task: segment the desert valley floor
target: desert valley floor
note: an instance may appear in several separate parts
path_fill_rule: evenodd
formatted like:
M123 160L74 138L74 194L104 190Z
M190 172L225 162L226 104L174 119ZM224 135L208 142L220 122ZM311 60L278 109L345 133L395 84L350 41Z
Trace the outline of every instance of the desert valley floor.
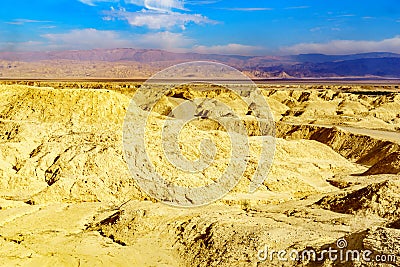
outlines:
M269 142L271 137L260 135L255 126L255 116L228 90L218 89L202 91L190 87L178 87L170 90L153 109L151 126L156 128L166 119L174 120L169 115L180 102L201 97L228 101L233 105L237 116L246 122L251 154L243 178L229 194L212 204L196 208L175 208L156 201L142 191L129 171L124 157L122 135L125 116L132 97L140 84L117 82L22 82L2 81L0 88L0 266L400 266L400 96L397 85L310 85L304 84L296 85L260 84L262 93L268 103L276 123L276 145L273 164L265 181L254 194L248 192L250 177L257 167L256 153L260 142ZM212 181L226 165L225 153L230 153L225 130L213 121L200 119L184 128L181 133L180 142L182 153L189 158L198 156L198 145L202 138L212 138L217 149L216 164L191 177L189 182L179 180L164 159L156 137L148 141L154 165L173 182L194 185ZM277 258L260 260L259 251L266 246L277 251L312 248L318 252L330 246L335 247L340 239L347 242L346 249L359 250L370 250L375 261L308 260L282 261ZM374 255L393 255L390 262L378 262ZM204 105L202 113L219 108ZM147 112L138 108L138 116Z

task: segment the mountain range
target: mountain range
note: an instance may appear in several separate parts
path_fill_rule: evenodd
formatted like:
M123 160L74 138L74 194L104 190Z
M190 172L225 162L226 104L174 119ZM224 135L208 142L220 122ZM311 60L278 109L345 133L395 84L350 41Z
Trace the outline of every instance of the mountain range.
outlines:
M179 63L191 61L212 61L224 63L240 70L253 78L280 78L284 79L297 78L339 78L346 77L369 78L400 78L400 54L381 52L343 55L306 54L283 56L251 56L185 53L177 53L152 49L137 49L126 48L122 49L102 49L63 51L39 52L0 52L0 78L135 78L145 78L166 67Z

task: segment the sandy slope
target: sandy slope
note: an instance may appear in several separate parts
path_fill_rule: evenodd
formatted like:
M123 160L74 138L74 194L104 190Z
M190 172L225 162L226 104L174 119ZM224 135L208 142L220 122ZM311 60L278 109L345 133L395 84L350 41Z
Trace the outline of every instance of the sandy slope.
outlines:
M375 253L390 253L400 257L399 196L398 158L395 153L399 148L397 140L370 133L371 129L391 130L390 134L395 136L399 121L397 113L400 97L396 94L370 96L332 91L265 90L264 94L277 121L277 136L274 160L267 179L253 195L248 192L252 174L256 171L260 144L271 144L271 137L261 135L255 123L256 119L234 95L220 90L204 93L184 87L171 92L156 108L157 113L150 113L147 144L149 156L157 171L174 184L195 186L211 183L225 170L231 151L229 137L221 126L207 120L201 120L188 124L181 132L179 141L183 155L192 160L199 158L198 143L207 138L213 139L217 152L213 165L199 172L188 175L173 167L163 153L158 133L162 124L167 120L176 121L177 114L169 113L185 99L193 99L204 96L233 103L236 112L245 122L251 152L242 179L231 193L212 205L193 209L173 208L157 202L140 189L128 169L122 146L122 128L131 93L102 89L94 90L60 89L1 85L0 93L0 264L6 266L20 265L25 266L208 266L308 265L307 261L291 262L268 261L260 264L256 253L266 245L278 249L313 247L317 250L335 243L337 239L345 236L351 248L370 249ZM146 111L137 108L133 115L140 119L149 115ZM220 111L219 107L203 105L201 111ZM153 171L145 166L142 171L150 177ZM227 121L236 129L235 119L228 116ZM346 125L342 128L322 127L321 125ZM138 152L134 157L139 162L144 155ZM366 125L370 130L353 130ZM328 267L334 263L317 263Z

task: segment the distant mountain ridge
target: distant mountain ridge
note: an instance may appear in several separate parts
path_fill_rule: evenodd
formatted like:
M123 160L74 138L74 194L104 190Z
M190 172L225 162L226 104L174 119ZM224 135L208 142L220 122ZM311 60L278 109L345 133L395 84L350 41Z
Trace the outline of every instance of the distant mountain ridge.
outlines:
M199 60L214 59L223 61L238 60L247 60L252 58L248 56L230 55L202 54L194 53L177 53L154 49L142 49L123 48L119 49L104 49L82 50L55 51L43 52L0 52L0 59L5 60L26 61L26 62L42 60L68 60L91 61L105 61L109 62L126 61L133 61L145 63L164 61L172 61L183 60L187 61L192 60Z
M285 56L252 56L230 55L187 53L177 53L154 49L142 49L122 48L120 49L104 49L82 50L39 52L0 52L0 77L14 77L18 75L25 75L25 68L31 70L26 72L26 77L34 75L41 76L40 68L46 69L46 77L50 75L53 67L60 66L60 60L64 64L76 66L81 64L95 68L97 62L102 66L120 65L124 68L129 68L129 64L134 65L136 70L145 68L147 72L140 75L149 75L163 68L174 64L191 61L214 61L223 63L239 69L253 78L280 78L284 79L299 78L350 77L365 77L400 78L400 54L385 52L379 52L344 55L304 54ZM82 74L77 71L73 73L72 77L84 77L93 76L87 66ZM119 78L129 78L135 70L127 70L119 74ZM63 71L56 70L57 76L63 76ZM97 70L96 77L101 76L101 70ZM107 74L107 78L113 78L108 76L112 74ZM65 72L66 76L71 75Z
M365 53L346 55L336 55L314 54L301 54L290 57L295 61L297 61L307 63L320 63L340 61L354 60L363 59L388 58L400 58L400 54L391 53L387 52L374 52L370 53Z

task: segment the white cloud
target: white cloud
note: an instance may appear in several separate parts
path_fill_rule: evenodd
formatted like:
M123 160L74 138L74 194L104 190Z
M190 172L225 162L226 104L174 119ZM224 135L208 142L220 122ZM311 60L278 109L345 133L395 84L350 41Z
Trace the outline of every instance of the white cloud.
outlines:
M77 0L80 2L87 5L92 6L96 6L96 3L101 2L113 2L111 3L119 2L119 0Z
M227 45L205 46L198 45L193 47L192 51L199 53L208 54L223 54L228 55L226 54L241 55L251 55L258 54L261 50L262 52L263 48L255 46L244 45L240 44L227 44Z
M94 6L95 6L95 3L93 1L89 0L77 0L80 2L87 5Z
M117 18L122 20L126 20L131 26L140 27L146 26L150 29L170 29L176 26L180 27L181 29L185 29L185 26L190 23L200 24L213 23L217 23L211 20L206 17L199 14L187 14L175 12L166 12L164 13L156 11L150 11L145 9L138 12L128 12L123 10L107 12L104 14L108 15L103 19L108 20L112 18Z
M124 0L126 1L122 1L126 4L131 4L143 7L150 10L159 11L165 12L170 11L173 9L177 9L184 10L184 0ZM122 2L119 0L77 0L82 3L91 6L95 6L97 2L98 3L103 2L107 2L111 3Z
M236 11L268 11L273 10L273 8L269 8L255 7L246 7L242 8L221 8L225 10Z
M32 20L30 19L16 19L8 22L6 22L7 24L18 25L23 25L27 23L50 23L51 21Z
M289 10L296 9L307 9L311 7L309 6L295 6L291 7L286 7L285 9Z
M389 52L400 53L400 36L396 36L396 37L379 41L353 40L335 40L325 43L303 43L294 45L289 47L285 47L281 48L281 52L287 54L315 53L320 53L336 55L341 54L366 53L364 52Z
M122 38L120 36L117 32L113 31L102 31L94 29L88 28L90 29L80 29L72 30L66 33L48 34L42 35L42 37L48 40L50 47L56 47L60 49L81 49L96 48L106 48L127 47L130 45L129 41Z
M150 48L166 49L170 51L178 51L193 44L194 40L187 37L180 33L174 33L166 31L164 32L150 33L139 35L135 42L136 42L136 46L143 48L147 48L152 47Z
M95 1L89 0L77 0L80 2L86 5L93 6L95 6Z
M58 27L54 25L50 25L48 26L43 26L39 28L41 29L53 29Z
M163 32L140 34L136 34L124 35L115 31L105 31L94 29L76 29L65 33L53 34L46 34L41 36L49 41L43 49L61 50L74 49L86 49L101 48L105 49L110 48L151 48L172 50L177 49L184 48L191 45L194 41L179 33Z
M336 16L337 17L354 17L357 15L351 14L344 14Z
M176 12L176 10L187 11L185 8L185 0L106 0L77 0L87 5L94 6L99 2L117 2L125 4L118 11L112 7L110 11L105 11L104 14L103 20L108 21L115 19L126 20L131 26L138 27L147 27L150 29L170 29L176 26L184 30L186 25L190 23L198 24L217 23L200 14L191 14L184 12ZM143 7L142 11L130 12L126 10L127 5L134 5Z
M34 51L41 50L43 47L43 43L38 41L28 41L24 42L0 42L0 52L11 52L30 51Z
M326 27L315 27L313 28L312 28L308 31L313 32L329 31L341 31L341 28L335 27L330 27L332 28Z
M322 30L322 28L320 27L315 27L313 28L312 29L311 27L310 32L317 32Z
M184 1L182 0L125 0L125 3L129 4L133 4L138 6L142 6L150 10L159 11L164 11L162 12L170 11L173 9L177 9L184 10Z

